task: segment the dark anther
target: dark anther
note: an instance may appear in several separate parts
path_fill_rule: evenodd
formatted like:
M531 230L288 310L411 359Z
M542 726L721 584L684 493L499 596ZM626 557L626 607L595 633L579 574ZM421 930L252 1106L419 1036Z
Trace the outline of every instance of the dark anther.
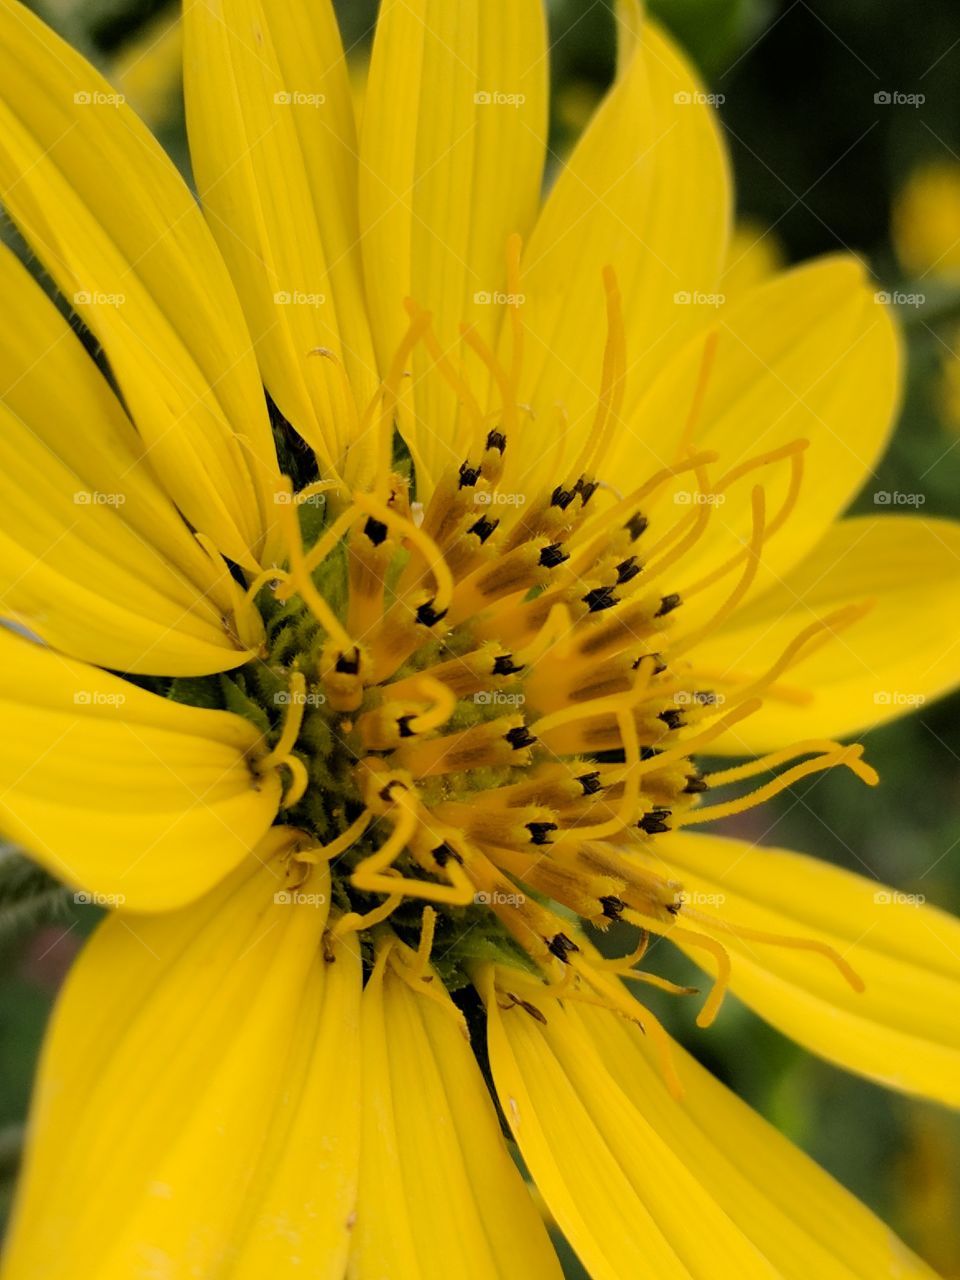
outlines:
M606 895L600 897L599 901L603 911L603 915L608 919L614 921L619 920L625 908L625 903L618 897L614 895Z
M507 993L514 1006L520 1008L535 1020L543 1025L548 1025L546 1016L534 1005L516 996L512 993Z
M432 855L437 865L443 868L452 859L456 862L462 864L463 860L461 856L448 842L445 841L432 850Z
M598 771L594 771L578 776L576 779L581 785L584 796L589 796L594 794L603 789L600 780L600 776Z
M569 555L563 549L562 544L558 543L553 543L543 548L540 553L539 560L540 566L552 569L569 559Z
M506 447L506 435L497 429L493 429L488 434L486 441L486 450L496 449L502 456Z
M672 915L677 916L681 909L682 904L675 902L673 903L666 904L666 910Z
M378 546L382 544L386 538L388 530L386 524L370 516L364 526L364 532L367 537L374 546Z
M550 843L549 836L551 832L557 830L557 824L550 822L530 822L525 825L530 834L532 844L542 846Z
M416 621L420 624L428 628L435 626L446 614L447 610L437 611L432 600L428 600L419 606L416 611Z
M358 673L360 665L360 653L358 648L355 648L351 655L343 654L338 654L335 664L335 671L340 674L345 674L354 675Z
M551 496L551 505L557 507L561 510L566 510L575 497L577 492L576 488L572 489L564 489L562 485L558 485L554 490Z
M618 584L625 584L637 576L641 571L641 567L637 562L637 556L631 556L617 565L617 578Z
M687 775L687 783L683 790L683 794L698 794L707 791L709 784L700 774Z
M668 614L677 608L682 602L679 593L672 593L665 596L661 599L660 605L655 614L655 617L662 617Z
M459 488L472 487L476 485L481 473L481 468L471 466L468 462L464 462L459 469Z
M510 730L504 735L505 739L515 751L532 746L537 741L536 737L531 734L525 725L520 725Z
M415 736L414 730L410 729L410 723L415 717L413 714L400 716L397 720L397 724L400 738L409 738Z
M392 792L395 788L403 791L407 790L406 785L401 781L397 779L392 779L379 791L379 798L385 803L391 803L393 798Z
M717 704L717 694L712 691L696 691L693 696L694 702L702 706L711 706Z
M666 821L671 815L671 810L667 808L657 808L643 815L637 826L649 835L665 833L670 829Z
M599 612L614 606L619 602L613 586L603 586L589 591L582 599L591 613Z
M523 670L522 665L515 665L512 654L503 654L497 656L494 661L493 668L493 674L497 676L507 676L515 674Z
M637 670L644 659L653 657L654 661L653 675L658 675L664 672L667 668L659 653L642 654L632 664L632 670Z
M559 932L551 939L547 940L547 946L549 951L564 963L568 963L567 957L569 953L579 951L578 946L563 933Z
M630 518L624 526L630 535L631 540L637 540L645 531L649 524L648 518L642 512L637 512Z
M658 718L671 730L676 730L684 725L683 714L681 710L677 708L669 708L659 713Z
M500 523L499 519L491 520L484 515L469 528L467 532L476 535L482 545L492 535Z
M589 482L582 479L578 481L577 488L579 489L582 506L586 506L599 487L598 483L594 481Z

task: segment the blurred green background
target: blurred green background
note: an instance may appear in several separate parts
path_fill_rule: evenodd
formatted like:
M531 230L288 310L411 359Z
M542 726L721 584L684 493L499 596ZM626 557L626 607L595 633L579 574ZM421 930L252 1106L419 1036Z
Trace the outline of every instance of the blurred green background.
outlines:
M733 157L748 262L788 262L839 249L857 252L869 262L881 288L924 297L899 308L911 355L909 385L899 430L872 488L924 494L926 514L960 514L960 4L945 0L659 0L651 6L697 60L711 92L723 97L720 113ZM691 1036L692 1014L675 1001L656 1006L673 1031L708 1065L878 1212L943 1275L960 1277L960 1122L940 1109L885 1093L806 1055L730 998L715 1029ZM957 911L960 906L960 700L954 698L866 736L868 757L881 773L882 787L867 792L841 771L819 775L749 817L740 832L763 842L804 849ZM0 1202L8 1203L40 1037L56 986L96 916L51 892L37 913L2 910L23 865L8 858L0 868ZM161 0L35 0L34 8L105 70L151 124L178 164L187 169L178 66L177 6ZM555 163L568 150L613 73L613 23L605 0L551 0L554 94L551 148ZM376 0L341 0L342 25L360 85ZM696 979L665 946L653 951L659 971L680 981ZM883 95L921 95L922 102L883 101ZM869 493L857 505L873 509Z

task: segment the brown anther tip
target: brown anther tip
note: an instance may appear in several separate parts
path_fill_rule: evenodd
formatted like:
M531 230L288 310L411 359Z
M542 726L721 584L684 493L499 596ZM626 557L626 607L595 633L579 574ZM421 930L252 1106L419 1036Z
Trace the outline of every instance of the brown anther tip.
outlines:
M364 526L363 531L366 536L374 546L380 546L385 540L388 532L386 524L378 520L373 517L369 517Z
M557 824L552 822L530 822L525 824L526 828L530 833L531 843L538 846L542 846L550 844L550 833L558 829Z
M681 597L678 593L671 593L661 598L660 604L654 616L659 617L665 616L679 607L682 602Z
M459 467L459 488L471 487L475 487L479 479L481 472L481 468L472 466L466 461Z
M360 667L360 653L359 648L355 648L350 655L342 653L338 653L334 666L334 670L339 674L354 675L358 674Z
M537 742L536 737L530 733L526 725L520 725L511 729L504 735L505 739L514 750L520 750L531 746Z
M554 956L563 962L568 963L568 954L580 951L578 947L565 933L559 932L549 939L544 939L548 949Z
M589 612L594 613L606 610L619 603L619 598L616 594L614 586L603 586L589 590L581 601L587 605Z
M497 429L493 429L488 433L486 441L486 447L487 451L495 449L503 456L506 446L506 435L501 431Z
M417 608L415 615L417 623L428 628L431 628L436 625L446 616L447 610L437 611L433 600L427 600Z

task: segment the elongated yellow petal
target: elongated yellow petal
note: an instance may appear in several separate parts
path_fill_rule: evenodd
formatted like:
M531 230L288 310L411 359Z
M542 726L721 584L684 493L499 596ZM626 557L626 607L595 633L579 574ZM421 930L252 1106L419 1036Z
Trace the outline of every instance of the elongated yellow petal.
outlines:
M389 968L379 966L364 992L361 1015L365 1103L360 1185L354 1241L348 1275L360 1280L389 1276L416 1277L560 1277L561 1271L543 1226L499 1132L495 1112L473 1054L461 1016L436 979L419 995Z
M610 1011L544 1001L545 1026L519 1006L503 1010L488 988L489 1047L493 1077L501 1103L524 1158L550 1210L594 1280L676 1276L710 1280L730 1276L829 1277L833 1280L869 1280L876 1276L933 1276L891 1234L848 1194L676 1046L670 1045L685 1096L678 1102L664 1086L647 1041L639 1028Z
M550 1004L545 1027L522 1007L501 1012L494 992L487 990L489 1051L495 1087L523 1158L560 1227L594 1280L618 1280L622 1277L714 1277L717 1257L723 1257L730 1275L774 1277L777 1272L712 1197L674 1145L649 1122L606 1069L590 1039L569 1014Z
M184 7L186 48L185 85L192 162L207 219L239 291L266 385L280 409L331 469L341 467L356 439L356 420L377 388L376 370L364 301L356 206L357 152L349 79L330 0L311 5L265 3L261 0L190 0Z
M730 989L775 1026L821 1056L891 1087L960 1105L960 922L915 897L801 854L759 847L713 835L675 833L657 840L657 866L682 882L693 906L716 924L702 926L734 953ZM825 955L736 937L737 925L782 937L806 939L834 948L866 987L858 993Z
M469 370L483 369L461 343L458 325L469 322L492 345L506 307L508 237L529 232L536 210L545 148L548 59L542 3L532 0L386 0L381 6L363 111L360 176L360 215L367 288L377 353L385 371L408 324L403 304L408 295L432 312L439 342L455 364L462 357ZM428 492L441 470L459 466L473 440L458 413L457 396L434 375L420 382L430 357L418 351L411 363L414 387L407 397L416 415L407 432L418 464L418 484Z
M67 1280L81 1274L93 1280L120 1280L157 1275L260 1280L267 1276L342 1277L355 1194L359 1128L358 1009L361 980L358 953L337 945L326 961L320 943L327 919L328 875L317 871L296 901L274 901L284 874L278 858L290 839L279 829L223 886L183 911L156 916L108 917L79 959L56 1010L42 1062L32 1118L33 1140L24 1171L7 1260L7 1280Z
M280 782L275 773L254 774L249 760L260 735L251 723L229 713L189 707L163 699L95 668L60 655L0 628L0 701L5 729L0 746L0 829L19 842L58 877L87 892L122 901L135 910L164 910L198 897L238 864L271 823L279 805Z
M765 544L754 595L781 577L808 552L861 488L885 446L898 403L901 360L898 340L887 308L879 305L858 261L833 256L790 270L722 309L656 379L618 440L611 459L613 475L639 456L645 465L676 462L687 447L717 451L719 461L707 471L711 484L742 463L806 439L802 487L794 511ZM751 488L764 485L769 524L774 521L791 488L791 463L785 461L749 471L725 490L712 510L707 532L685 560L676 588L681 594L709 569L741 551L751 529ZM647 510L652 526L663 531L691 509L694 479L687 472L659 493ZM684 606L687 623L709 615L733 585L730 579ZM716 345L699 407L691 420L709 332L716 335Z
M0 560L0 609L61 650L106 667L142 673L199 675L235 667L253 655L229 629L232 603L224 585L227 569L216 570L157 481L140 442L112 392L59 313L7 249L0 250L0 292L17 316L0 349L0 382L6 389L0 413L0 499L5 513Z
M702 321L702 306L678 304L675 297L709 295L716 290L729 228L730 187L724 150L713 110L687 60L652 22L644 25L638 36L626 5L620 21L626 65L553 187L522 258L522 317L527 340L520 400L531 405L537 417L522 430L514 460L529 484L538 465L548 465L554 483L567 479L565 469L574 466L596 411L607 331L602 271L612 265L622 297L627 349L626 412L660 367ZM628 488L649 470L649 452L630 435L627 462L603 470ZM616 436L629 434L633 424L628 417L616 425ZM656 449L658 435L650 435L647 448Z
M884 1276L932 1276L930 1272L859 1202L675 1043L670 1049L684 1093L678 1102L666 1088L648 1039L634 1025L607 1011L580 1006L570 1017L595 1046L611 1076L663 1139L672 1144L717 1202L773 1264L778 1275L803 1280L814 1275L835 1280ZM711 1276L729 1274L723 1254L719 1252Z
M850 518L834 524L810 554L777 586L759 598L693 652L694 660L719 674L732 668L749 677L768 669L798 632L846 604L872 601L870 612L791 668L782 683L803 693L804 699L770 697L764 707L711 749L737 754L768 750L807 737L852 735L909 712L948 691L960 681L960 656L954 642L960 626L960 524L893 514Z
M101 341L158 474L190 522L236 562L252 567L265 552L268 526L274 523L271 495L278 471L260 381L233 287L192 195L149 132L98 72L16 0L2 0L0 7L0 199L66 297Z

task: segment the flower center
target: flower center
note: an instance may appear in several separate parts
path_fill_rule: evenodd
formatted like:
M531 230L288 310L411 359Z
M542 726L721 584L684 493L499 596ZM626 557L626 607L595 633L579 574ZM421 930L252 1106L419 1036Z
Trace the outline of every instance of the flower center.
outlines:
M801 485L804 440L755 457L716 476L717 455L691 450L626 495L599 479L610 425L617 418L625 359L615 283L607 274L609 338L596 419L572 474L535 489L516 481L509 445L519 427L515 377L473 333L464 335L501 390L501 409L486 416L443 356L424 313L410 305L411 324L380 395L376 479L368 490L349 492L339 480L315 482L295 493L288 479L276 496L287 566L267 569L248 587L236 629L266 636L259 658L220 680L226 707L252 717L264 733L253 771L282 770L288 780L279 820L301 834L287 863L288 887L303 885L319 860L330 868L336 932L360 932L372 959L378 931L389 916L392 935L432 961L451 991L473 980L477 965L494 965L502 994L526 1009L546 984L641 1017L618 974L677 991L672 984L634 968L652 931L713 954L718 979L697 1020L704 1026L715 1016L730 968L723 934L822 952L857 986L859 981L839 955L819 943L760 934L699 911L664 869L655 844L678 828L738 813L810 773L844 764L867 783L877 780L858 747L811 739L742 766L707 773L697 759L767 698L803 696L780 683L790 667L863 611L851 605L804 629L762 675L708 670L699 656L751 588L766 540L788 519ZM462 401L473 440L461 465L442 477L424 505L410 502L410 478L390 458L400 380L413 347L422 341ZM780 509L768 514L762 484L750 492L751 534L728 559L694 578L688 556L706 547L718 504L744 478L776 466L791 468ZM590 935L614 927L627 931L630 954L621 963L602 959ZM681 475L690 488L672 518L649 519L647 511ZM728 787L787 766L753 792L729 797ZM690 418L697 412L713 351L709 339Z

